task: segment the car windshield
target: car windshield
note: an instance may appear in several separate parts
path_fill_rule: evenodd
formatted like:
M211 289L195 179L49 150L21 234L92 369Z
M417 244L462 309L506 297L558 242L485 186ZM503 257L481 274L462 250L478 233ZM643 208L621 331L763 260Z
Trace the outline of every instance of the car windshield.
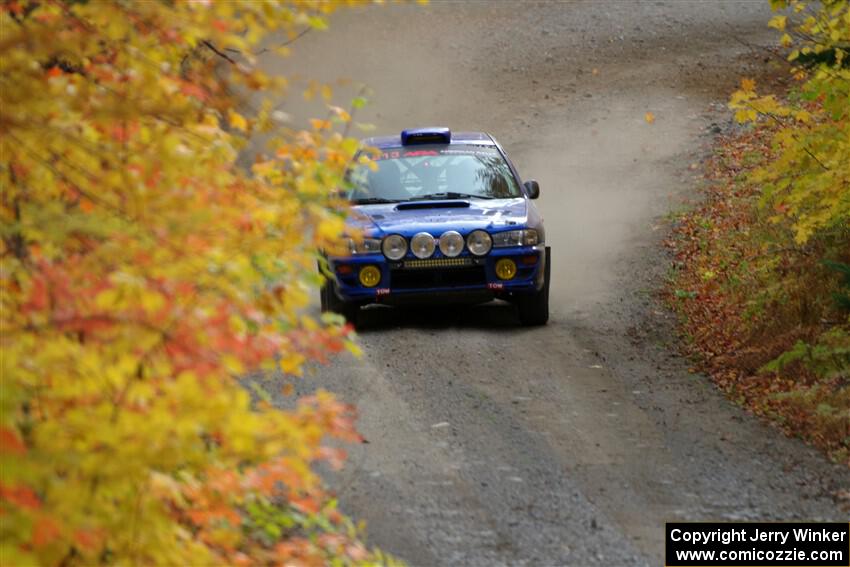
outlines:
M417 145L394 149L385 149L375 158L376 170L364 165L355 167L350 173L351 188L348 198L358 204L395 202L426 199L503 199L520 197L521 193L508 165L498 150L494 147L454 145Z

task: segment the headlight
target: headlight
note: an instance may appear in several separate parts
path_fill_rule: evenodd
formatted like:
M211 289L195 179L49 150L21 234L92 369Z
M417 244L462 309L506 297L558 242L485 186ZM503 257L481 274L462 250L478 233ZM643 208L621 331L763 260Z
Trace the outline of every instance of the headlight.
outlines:
M517 230L497 233L492 235L493 243L493 247L524 246L534 246L539 243L538 232L533 229L526 229L524 230Z
M493 240L487 232L482 230L474 230L467 237L466 243L468 248L473 255L480 256L486 255L491 249L493 244Z
M439 248L444 255L448 257L457 257L463 250L464 244L464 240L460 233L453 231L447 231L440 236L439 243Z
M381 239L365 238L359 241L349 238L348 241L348 247L350 255L376 253L381 251Z
M416 257L421 259L428 258L435 252L435 242L433 237L430 233L422 232L415 235L411 240L410 244L411 250Z
M391 260L398 260L404 257L407 252L408 247L406 239L403 236L395 234L385 237L381 247L384 255Z

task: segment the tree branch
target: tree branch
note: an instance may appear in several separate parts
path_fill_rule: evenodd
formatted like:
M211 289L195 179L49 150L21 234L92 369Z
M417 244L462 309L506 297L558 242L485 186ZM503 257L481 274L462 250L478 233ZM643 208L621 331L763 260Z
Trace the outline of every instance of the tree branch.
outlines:
M806 153L825 171L830 171L830 168L825 165L792 131L789 135L796 141L801 144L802 149ZM772 113L760 110L753 103L747 103L748 106L760 114L767 116L783 127L787 127L786 123Z
M226 54L214 46L211 42L207 40L203 40L201 43L217 55L230 63L235 65L236 61Z
M270 51L273 49L279 49L286 46L290 45L310 32L314 28L310 27L307 27L290 39L280 44L274 48L264 48L253 54L256 55L260 55Z

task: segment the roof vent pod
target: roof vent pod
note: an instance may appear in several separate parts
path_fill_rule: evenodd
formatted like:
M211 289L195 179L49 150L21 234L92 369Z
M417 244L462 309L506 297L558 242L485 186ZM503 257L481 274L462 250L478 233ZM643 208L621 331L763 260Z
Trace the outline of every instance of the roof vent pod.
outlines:
M423 144L449 144L451 141L451 132L449 128L443 127L431 127L429 128L408 129L401 131L401 141L403 146Z

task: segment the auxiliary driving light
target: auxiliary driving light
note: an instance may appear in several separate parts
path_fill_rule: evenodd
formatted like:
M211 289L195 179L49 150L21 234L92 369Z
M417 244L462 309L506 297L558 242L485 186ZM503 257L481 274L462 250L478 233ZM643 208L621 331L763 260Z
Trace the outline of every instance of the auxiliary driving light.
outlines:
M398 260L404 257L407 252L407 240L402 236L395 233L384 238L382 245L382 251L387 258L391 260Z
M467 237L467 246L471 253L477 256L485 256L491 249L493 244L491 236L485 230L474 230Z
M496 262L495 271L498 278L502 280L510 280L516 275L517 269L516 263L512 260L507 258L502 258Z
M435 252L435 241L432 235L426 232L420 232L413 236L410 243L411 250L416 257L422 259L429 258Z
M362 285L369 288L375 287L381 281L381 272L376 266L368 265L360 269L359 274L359 280Z
M439 241L439 248L443 255L452 258L458 256L463 250L464 244L464 240L460 233L453 231L447 231L440 236Z

